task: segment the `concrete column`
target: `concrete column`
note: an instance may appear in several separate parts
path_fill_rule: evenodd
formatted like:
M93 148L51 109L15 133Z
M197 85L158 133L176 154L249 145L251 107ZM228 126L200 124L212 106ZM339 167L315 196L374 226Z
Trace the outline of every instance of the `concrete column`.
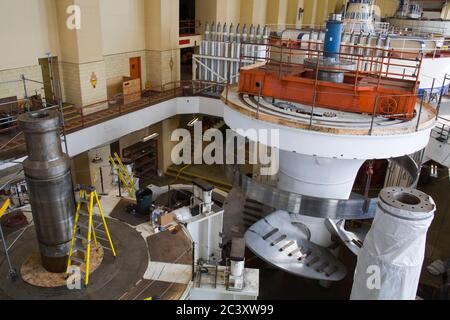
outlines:
M316 1L316 17L315 24L319 25L323 25L327 19L329 12L329 4L330 0L323 0L319 1Z
M293 27L300 28L302 25L303 21L304 13L300 15L299 12L300 9L304 10L304 0L288 0L287 20L287 24Z
M78 184L91 185L93 184L93 177L91 176L91 172L90 167L91 163L89 158L89 154L90 153L86 152L74 157L73 157L71 161L72 175L72 179L74 184Z
M83 106L107 100L106 87L106 75L102 44L100 10L100 0L56 0L57 8L58 28L61 46L61 54L62 78L65 88L65 101L81 106ZM71 6L75 6L80 9L80 28L69 28L67 22L71 20L72 12L66 13ZM95 87L91 84L91 78L95 76L98 79ZM91 108L86 113L96 111L107 106L101 106L95 110Z
M103 192L108 193L114 189L111 183L113 178L112 172L110 168L109 158L111 155L111 150L110 145L106 145L93 150L91 150L87 153L88 155L89 165L83 170L88 170L89 167L90 175L92 181L92 185L96 187L99 194ZM94 160L97 156L103 160L97 163L96 164ZM102 186L102 178L103 180L103 189ZM101 174L99 173L101 169Z
M303 24L306 26L314 26L316 23L317 2L318 1L312 0L304 0L304 13Z
M335 8L336 12L340 13L339 12L346 6L347 1L345 0L335 0Z
M236 26L240 21L240 0L196 0L196 19L200 21L200 25L197 32L202 33L206 22L215 22L219 21L222 23L226 22L229 26L232 22Z
M312 0L303 0L301 5L303 5L304 10L304 14L303 23L307 26L314 25L315 27L324 26L325 22L331 13L338 12L342 9L342 6L345 2L345 0L322 0L318 1Z
M267 8L268 0L241 0L240 7L240 16L241 24L247 24L248 26L251 24L258 25L265 25L267 16Z
M195 30L199 33L203 33L206 22L210 23L217 20L219 18L217 12L218 12L217 8L218 8L217 4L219 0L196 0L195 14L196 18L196 19L200 21L200 25L199 25L197 30Z
M173 83L180 80L180 61L179 38L179 0L144 0L146 41L147 63L147 78L150 85L154 90L161 90L163 85L168 89L173 86L168 84Z
M281 31L286 29L287 20L288 16L288 10L289 0L267 0L267 19L266 24L270 25L272 30L276 30Z

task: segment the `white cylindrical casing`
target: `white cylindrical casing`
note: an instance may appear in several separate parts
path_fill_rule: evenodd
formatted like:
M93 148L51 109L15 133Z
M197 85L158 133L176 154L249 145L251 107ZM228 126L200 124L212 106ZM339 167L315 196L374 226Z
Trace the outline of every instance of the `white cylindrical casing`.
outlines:
M286 151L280 151L280 164L278 188L308 196L318 197L332 199L349 199L355 179L359 170L364 162L364 160L337 159L314 157Z
M242 276L244 272L244 268L245 264L244 261L234 261L232 260L230 264L231 270L231 275L235 277L240 277Z
M194 197L199 198L197 199L202 199L202 191L199 187L195 186L194 187Z
M373 225L364 242L364 246L359 254L357 267L355 273L353 288L351 296L351 300L415 300L424 259L427 231L433 219L436 206L432 198L418 190L398 188L386 188L380 193L378 209Z
M202 199L205 204L211 204L212 202L212 191L203 191L203 195Z

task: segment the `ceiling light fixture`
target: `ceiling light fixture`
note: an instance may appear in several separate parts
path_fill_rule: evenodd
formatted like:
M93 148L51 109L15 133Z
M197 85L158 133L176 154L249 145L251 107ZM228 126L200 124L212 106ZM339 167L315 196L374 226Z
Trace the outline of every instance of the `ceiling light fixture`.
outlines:
M103 161L103 160L98 154L93 158L92 163L96 164L104 162Z
M141 141L146 142L147 142L160 136L159 135L158 133L154 133L146 137Z
M200 121L199 120L198 116L197 118L195 118L188 123L187 126L190 127L194 126L196 122Z

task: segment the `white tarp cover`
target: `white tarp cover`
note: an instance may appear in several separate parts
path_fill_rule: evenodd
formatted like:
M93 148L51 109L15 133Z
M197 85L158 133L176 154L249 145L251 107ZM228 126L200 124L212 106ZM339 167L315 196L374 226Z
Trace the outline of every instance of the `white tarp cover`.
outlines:
M434 211L428 214L423 213L401 211L397 209L388 209L394 216L379 208L372 226L364 242L364 246L360 252L354 278L353 290L351 296L351 300L415 300L416 296L425 253L426 235L434 216Z

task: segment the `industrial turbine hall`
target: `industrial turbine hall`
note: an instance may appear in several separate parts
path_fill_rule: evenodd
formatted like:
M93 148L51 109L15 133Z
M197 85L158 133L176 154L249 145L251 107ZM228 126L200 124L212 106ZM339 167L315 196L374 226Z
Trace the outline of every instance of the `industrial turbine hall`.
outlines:
M437 0L0 0L0 239L0 300L138 300L215 301L320 300L449 300L450 272L450 1Z

